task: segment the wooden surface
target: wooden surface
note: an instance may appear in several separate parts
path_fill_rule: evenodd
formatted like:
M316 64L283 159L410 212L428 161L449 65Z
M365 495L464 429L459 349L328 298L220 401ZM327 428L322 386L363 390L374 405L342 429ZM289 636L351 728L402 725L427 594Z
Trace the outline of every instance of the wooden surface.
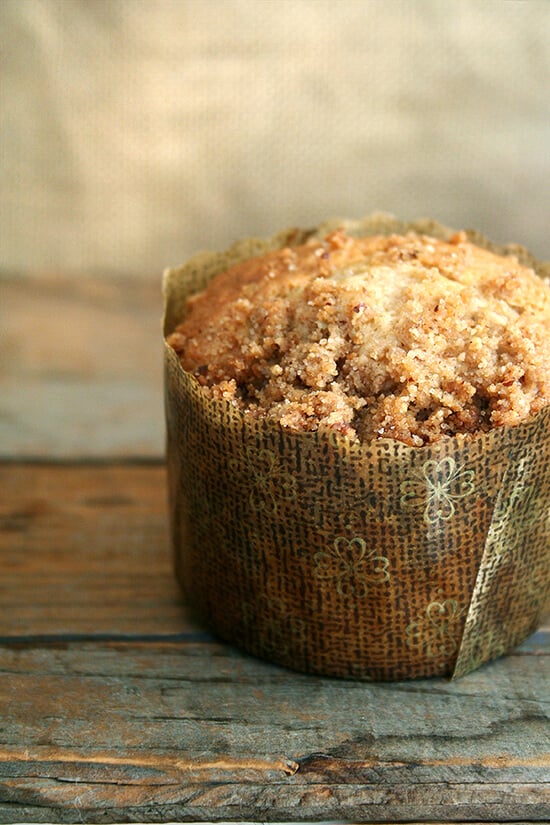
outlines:
M164 468L159 464L52 465L5 463L0 466L0 599L0 822L92 822L217 820L446 821L542 821L550 819L549 677L550 628L544 627L514 653L456 682L438 680L378 685L302 676L251 658L216 640L192 619L182 602L172 575L167 536Z
M162 307L160 271L149 279L45 273L16 275L0 272L0 456L65 458L126 456L161 457L164 444L162 385L162 344L160 334Z
M514 653L458 681L431 680L394 684L371 684L307 677L254 659L216 640L192 618L181 597L172 574L168 540L163 445L160 327L161 304L159 276L147 280L45 273L33 276L0 276L0 822L153 822L209 820L371 822L526 822L550 820L550 627L546 624Z

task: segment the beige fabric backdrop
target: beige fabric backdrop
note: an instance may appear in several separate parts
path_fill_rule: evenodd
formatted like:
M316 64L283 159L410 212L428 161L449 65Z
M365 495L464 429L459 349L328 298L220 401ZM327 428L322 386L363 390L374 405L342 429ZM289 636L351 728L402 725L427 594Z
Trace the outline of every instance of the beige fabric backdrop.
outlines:
M115 270L151 274L201 248L225 245L243 234L266 233L291 224L308 225L330 214L360 215L374 209L391 210L406 218L427 214L458 226L476 226L498 241L521 240L542 256L550 257L550 3L546 0L388 0L18 0L1 0L1 129L0 264L9 269Z

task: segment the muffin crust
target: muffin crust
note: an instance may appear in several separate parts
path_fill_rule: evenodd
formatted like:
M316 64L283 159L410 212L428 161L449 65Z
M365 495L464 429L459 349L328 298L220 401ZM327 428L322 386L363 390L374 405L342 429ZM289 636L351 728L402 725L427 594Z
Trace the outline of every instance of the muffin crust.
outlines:
M205 290L189 299L186 317L167 340L178 354L182 364L213 397L224 398L254 416L269 418L292 430L309 431L326 426L354 439L393 438L415 447L460 433L475 435L499 426L513 426L550 404L550 286L513 256L502 257L469 242L462 232L445 241L417 234L354 238L339 230L320 240L285 248L239 264L216 276Z

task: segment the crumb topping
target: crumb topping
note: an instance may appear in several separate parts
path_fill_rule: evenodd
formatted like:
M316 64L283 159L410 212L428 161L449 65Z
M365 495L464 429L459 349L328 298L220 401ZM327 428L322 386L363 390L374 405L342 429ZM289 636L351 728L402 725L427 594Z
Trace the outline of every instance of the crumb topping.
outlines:
M325 426L354 439L392 438L417 447L458 433L477 434L503 425L513 426L550 404L550 289L536 273L511 256L502 257L472 244L462 232L445 241L416 234L353 238L338 230L322 240L282 249L239 264L216 276L204 291L189 298L187 316L167 339L180 358L182 364L212 396L226 399L251 415L268 418L296 431L311 431Z

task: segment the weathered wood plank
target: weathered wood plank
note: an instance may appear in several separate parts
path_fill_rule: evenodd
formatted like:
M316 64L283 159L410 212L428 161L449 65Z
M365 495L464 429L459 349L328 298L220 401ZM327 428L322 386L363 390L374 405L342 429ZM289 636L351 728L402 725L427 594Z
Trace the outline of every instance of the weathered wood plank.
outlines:
M76 815L84 821L161 821L211 818L296 819L335 818L362 821L405 821L423 816L445 822L459 819L544 820L550 816L549 698L545 693L549 658L540 656L506 657L455 683L436 680L380 685L307 677L250 658L218 643L137 644L71 645L49 648L5 647L0 654L0 703L10 711L2 725L0 753L0 815L4 820L69 821Z
M162 352L160 326L162 311L160 273L153 273L147 278L37 273L33 276L0 274L0 456L95 457L137 455L162 456L164 432L162 400Z
M540 802L539 788L531 785L465 789L458 784L445 786L426 784L416 790L407 784L384 789L345 784L321 788L285 787L285 802L282 808L278 803L282 788L274 788L263 782L253 785L200 784L164 788L154 785L153 792L147 787L132 796L133 804L122 811L107 804L93 810L87 807L91 798L96 799L98 795L97 787L76 781L77 792L66 790L67 804L56 813L44 805L49 783L44 779L45 795L38 795L37 805L23 805L14 819L12 806L0 810L0 821L9 823L20 822L121 822L173 822L237 820L269 822L286 821L341 821L342 811L348 815L347 822L411 823L411 810L437 823L457 821L457 816L470 821L494 821L494 816L500 816L502 821L518 823L518 818L531 822L548 822L548 804Z
M343 820L361 822L434 821L544 821L550 819L550 634L546 625L517 651L455 682L435 680L379 685L305 676L259 661L213 639L185 610L172 576L166 519L163 466L61 466L0 464L0 753L0 822L85 822L229 820Z
M0 553L2 568L0 580L0 636L67 634L178 634L192 629L173 575L168 543L165 475L163 466L106 466L98 468L81 466L15 465L0 463Z
M476 762L497 769L508 766L547 767L548 733L545 729L550 703L546 688L549 665L547 657L506 657L457 682L433 680L377 685L299 675L244 655L221 643L181 641L177 643L87 644L68 643L49 648L3 647L1 656L3 708L9 708L10 723L3 733L3 744L16 746L24 735L27 747L42 745L45 732L54 730L59 742L75 748L83 725L94 730L93 749L146 748L147 753L175 747L188 740L212 759L230 745L232 756L283 755L293 759L305 753L331 753L335 757L364 760L368 754L384 761L414 763L421 757L467 767ZM309 767L317 773L330 773L331 765L319 759ZM124 719L123 726L112 725L110 720ZM152 724L143 730L144 719Z

